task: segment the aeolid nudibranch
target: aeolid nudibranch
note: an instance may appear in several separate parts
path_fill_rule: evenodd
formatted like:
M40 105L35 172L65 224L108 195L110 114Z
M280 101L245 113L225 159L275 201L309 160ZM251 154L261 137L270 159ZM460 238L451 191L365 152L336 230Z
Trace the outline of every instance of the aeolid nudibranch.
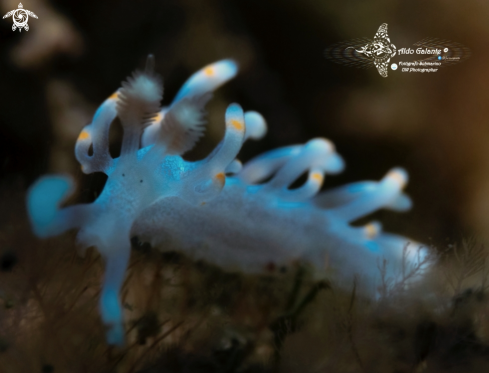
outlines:
M192 148L204 131L203 109L215 89L236 75L237 65L231 60L224 60L210 65L196 73L185 83L169 107L159 109L163 90L161 81L154 71L154 58L149 56L145 72L136 72L98 108L91 123L81 131L74 152L85 173L104 172L108 177L103 191L93 203L70 206L60 209L60 204L72 193L73 181L67 176L43 176L30 188L27 198L28 211L35 234L40 237L56 236L72 228L79 229L77 240L83 249L94 245L105 260L106 267L100 302L101 318L107 327L108 344L124 344L123 316L119 295L131 252L131 238L135 237L163 250L171 244L195 259L202 259L225 268L257 273L297 261L306 261L320 274L328 274L328 267L335 270L334 277L338 282L351 281L353 275L359 275L371 280L378 278L378 263L381 258L387 259L392 270L404 259L409 242L406 238L381 232L381 225L375 222L363 227L352 227L350 223L381 208L403 211L410 208L410 199L401 192L407 181L407 173L401 169L393 169L379 182L368 181L352 184L319 194L325 175L342 172L343 162L331 142L325 139L314 139L303 145L289 146L270 151L243 165L235 158L247 138L259 139L266 133L266 125L262 116L255 112L244 112L238 104L230 104L225 113L226 129L224 139L207 158L196 162L185 161L181 155ZM120 157L112 158L109 152L109 127L117 115L123 125L123 137ZM406 255L410 261L419 260L419 251L412 244ZM307 181L297 189L289 188L304 172L308 174Z

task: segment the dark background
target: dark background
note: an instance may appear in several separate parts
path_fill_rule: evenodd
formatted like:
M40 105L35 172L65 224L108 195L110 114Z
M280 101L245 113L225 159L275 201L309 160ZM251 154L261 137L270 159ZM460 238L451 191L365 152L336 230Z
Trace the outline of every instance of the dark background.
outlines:
M13 192L22 193L39 176L48 172L69 172L80 181L82 196L101 186L96 176L83 176L74 158L74 143L81 128L88 123L96 107L136 68L142 68L148 52L156 55L156 71L163 75L165 93L164 104L168 103L189 75L209 63L224 58L234 58L241 66L238 77L219 90L209 109L209 131L190 157L205 156L221 138L223 130L223 113L228 103L238 102L247 110L258 110L268 120L269 132L264 140L246 145L240 157L244 161L266 150L295 143L302 143L314 137L326 137L332 140L346 160L347 168L341 175L327 178L324 188L365 179L379 180L391 167L402 166L410 172L410 181L407 190L414 202L414 210L405 214L378 212L387 229L442 246L447 242L471 235L486 240L489 223L489 110L487 106L489 76L487 43L489 34L489 3L473 0L458 2L439 0L391 1L243 0L87 1L79 2L30 0L23 3L24 7L36 13L40 19L29 18L30 31L12 32L11 18L0 21L0 201ZM473 56L467 61L432 74L408 74L390 70L388 79L381 78L375 69L361 70L335 64L325 59L323 54L327 46L346 39L373 36L381 23L388 23L390 40L398 47L407 47L427 36L453 40L470 48ZM7 210L4 203L3 218L25 213L22 206ZM3 14L17 7L16 0L0 4Z

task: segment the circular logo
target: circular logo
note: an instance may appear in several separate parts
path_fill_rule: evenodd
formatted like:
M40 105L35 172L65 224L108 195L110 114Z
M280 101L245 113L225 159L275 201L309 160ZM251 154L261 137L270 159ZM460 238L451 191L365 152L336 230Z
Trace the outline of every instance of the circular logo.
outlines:
M448 48L444 48L444 51L445 53L448 52L449 49Z
M28 15L25 9L17 9L13 14L13 21L15 25L19 28L22 28L27 24L28 20Z
M391 64L391 69L393 70L397 70L398 66L396 63L392 63L394 64Z

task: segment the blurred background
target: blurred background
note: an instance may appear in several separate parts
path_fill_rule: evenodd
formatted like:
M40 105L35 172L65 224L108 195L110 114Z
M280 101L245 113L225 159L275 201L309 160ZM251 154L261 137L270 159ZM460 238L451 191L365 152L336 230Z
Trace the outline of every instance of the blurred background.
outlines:
M12 200L13 193L23 196L25 190L37 177L48 172L68 172L80 181L80 199L93 200L103 180L99 175L83 175L74 157L74 144L80 129L90 121L95 109L136 68L142 68L149 52L156 56L156 70L164 77L164 103L168 103L188 76L206 64L225 58L234 58L241 67L238 77L219 90L209 109L209 128L205 137L188 157L203 158L219 141L224 130L223 115L229 102L238 102L247 110L258 110L268 120L269 132L264 140L246 145L240 157L244 161L264 151L321 136L332 140L346 160L347 168L341 175L328 177L324 188L366 179L378 180L393 166L403 166L411 175L407 190L414 202L413 211L403 214L378 212L387 229L438 245L472 235L485 239L489 238L489 108L487 104L489 81L487 41L489 37L489 3L478 0L459 2L440 0L402 2L349 0L340 2L308 0L245 0L85 1L81 2L29 0L22 4L40 17L29 19L30 31L12 32L11 18L0 21L0 184L3 226L11 224L19 214L24 216L22 199ZM324 50L329 45L349 38L372 37L381 23L388 23L390 40L398 46L409 46L427 36L457 41L473 50L470 60L432 74L404 74L390 70L388 79L381 78L375 69L361 70L335 64L324 58ZM3 15L18 6L17 0L2 0L0 7Z
M74 145L81 128L90 122L97 107L137 68L143 68L147 54L153 53L164 82L164 105L169 103L185 80L198 69L220 59L233 58L241 65L238 77L217 91L208 108L208 129L204 138L186 157L196 160L207 155L223 137L225 107L236 101L246 110L259 110L268 121L269 131L263 141L246 143L239 158L244 161L268 150L323 136L332 140L348 165L341 175L327 177L324 189L361 180L378 180L395 165L405 167L411 176L407 191L415 204L411 211L403 214L386 211L375 213L387 229L442 248L471 235L482 242L489 240L489 73L488 62L489 2L479 0L453 1L440 0L380 1L254 0L65 1L26 0L22 5L39 17L29 19L29 31L12 31L12 18L0 20L0 299L0 358L4 367L22 367L15 371L69 372L115 371L117 363L130 367L119 372L162 372L149 369L139 370L161 340L160 335L185 322L185 330L169 337L168 345L187 339L187 331L201 326L197 341L208 340L214 361L197 361L198 368L165 371L264 372L268 369L241 369L236 356L277 356L286 334L295 331L288 312L281 309L292 282L224 273L194 263L179 273L178 259L134 252L127 289L139 301L125 307L128 329L133 330L134 352L115 353L105 345L104 330L96 310L102 267L92 251L83 260L75 255L73 233L45 241L32 236L25 213L25 192L35 179L47 173L68 173L77 180L77 201L94 201L105 180L102 174L84 175L74 157ZM448 362L462 350L489 360L488 297L469 289L452 303L464 314L459 318L449 306L433 307L432 317L423 307L355 301L355 291L345 299L325 291L319 296L318 307L305 310L308 322L301 333L296 333L283 344L283 371L383 371L412 372L423 363L436 338L439 361ZM469 60L430 74L407 74L390 70L386 80L374 68L363 70L338 65L324 58L325 49L336 42L359 37L372 38L382 22L389 25L389 37L397 47L408 47L427 36L455 41L473 50ZM169 350L169 362L185 367L195 356ZM0 0L2 15L18 7L18 0ZM114 126L111 151L116 155L121 128ZM470 264L486 256L466 249L466 261ZM226 366L225 370L202 369L205 364ZM214 349L226 335L225 353ZM180 288L169 281L175 271ZM457 296L464 288L457 285L452 292ZM196 352L205 350L196 342L192 342ZM466 299L468 307L458 307Z

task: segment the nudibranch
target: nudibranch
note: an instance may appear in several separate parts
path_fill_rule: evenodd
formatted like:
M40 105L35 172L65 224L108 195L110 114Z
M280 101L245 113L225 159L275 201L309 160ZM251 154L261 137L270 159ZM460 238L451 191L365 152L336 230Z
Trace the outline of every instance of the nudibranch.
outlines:
M303 145L289 146L270 151L242 165L236 158L245 140L262 138L266 131L266 122L260 114L252 111L246 112L237 104L230 104L225 113L225 136L210 155L197 162L186 161L180 156L192 148L203 132L205 123L203 110L214 90L236 75L238 66L231 60L224 60L210 65L196 73L185 83L169 107L160 108L163 90L161 80L154 72L154 59L150 55L144 72L136 72L98 108L91 123L81 131L74 151L84 173L103 172L109 176L102 192L93 203L59 207L73 191L73 182L68 176L43 176L28 190L27 207L34 233L40 237L54 236L75 228L80 230L76 239L83 249L94 245L105 260L105 273L100 300L101 317L107 328L107 343L120 345L124 343L123 315L119 295L131 253L131 240L135 237L160 249L177 248L193 258L201 259L228 269L259 273L300 261L307 262L320 273L327 273L339 281L350 281L354 274L369 279L378 278L378 260L385 257L394 269L403 259L409 240L399 236L383 233L379 223L373 222L364 227L356 227L349 224L381 208L403 211L410 207L410 200L402 191L408 176L403 169L393 169L379 182L359 182L319 194L325 175L342 172L343 162L331 142L325 139L314 139ZM117 159L110 156L109 149L109 129L116 116L120 119L123 129L121 153ZM291 184L304 174L308 174L307 180L299 188L290 189ZM407 259L414 261L419 260L419 252L411 245Z

